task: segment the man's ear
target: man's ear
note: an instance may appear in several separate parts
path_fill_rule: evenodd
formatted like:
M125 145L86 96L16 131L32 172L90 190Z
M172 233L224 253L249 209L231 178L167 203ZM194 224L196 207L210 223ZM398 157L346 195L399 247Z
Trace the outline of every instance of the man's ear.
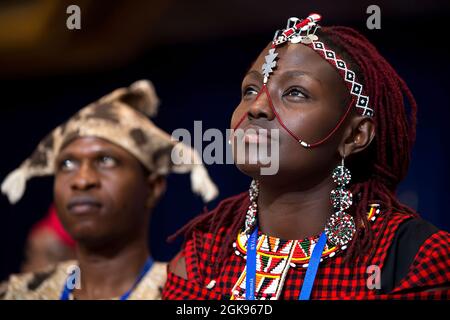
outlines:
M360 152L367 148L370 144L375 136L375 124L373 119L368 117L360 116L359 115L352 118L344 133L344 135L340 145L339 146L339 152L342 157L347 157L352 154Z
M149 196L147 201L147 205L149 208L153 208L162 196L165 193L167 184L165 176L160 175L153 173L148 176L147 180L149 188Z

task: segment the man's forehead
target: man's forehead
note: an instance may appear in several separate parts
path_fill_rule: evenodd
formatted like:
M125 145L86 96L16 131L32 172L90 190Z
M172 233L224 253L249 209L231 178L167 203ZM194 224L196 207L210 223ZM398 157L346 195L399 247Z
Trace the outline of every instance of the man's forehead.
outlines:
M123 149L115 144L104 139L98 137L90 136L85 137L77 137L70 141L61 149L60 153L76 152L96 152L105 150L109 150L114 151Z

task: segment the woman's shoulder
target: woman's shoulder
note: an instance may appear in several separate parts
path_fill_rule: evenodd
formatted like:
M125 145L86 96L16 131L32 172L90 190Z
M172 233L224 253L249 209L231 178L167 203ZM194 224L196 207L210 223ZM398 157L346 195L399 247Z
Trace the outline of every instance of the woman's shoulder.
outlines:
M450 259L450 233L439 229L429 222L419 217L405 217L398 213L392 216L393 221L397 217L401 217L398 222L391 225L391 231L386 231L385 237L390 238L383 263L381 278L381 285L383 293L394 292L417 291L432 289L443 287L450 288Z
M172 260L169 264L167 280L163 293L163 299L197 299L201 297L211 299L218 296L214 294L214 290L207 289L209 282L205 285L204 281L211 272L211 266L217 258L217 254L227 237L231 236L231 230L233 223L240 217L239 213L243 213L244 217L249 204L248 192L242 192L242 193L229 197L223 200L213 209L200 216L191 231L186 234L186 238L183 246L181 250Z
M443 230L440 230L429 223L423 220L423 222L417 222L411 225L410 235L405 237L404 244L399 245L407 251L409 247L413 247L411 251L414 256L411 261L408 274L415 276L410 278L406 276L408 281L414 281L416 286L418 284L426 284L431 286L446 282L448 287L450 284L450 233Z
M210 211L210 213L222 212L228 212L242 209L246 210L247 209L250 202L248 194L248 191L246 191L229 197L222 200L219 203L215 208Z
M194 219L200 221L192 227L192 232L186 235L186 241L195 236L202 236L211 237L211 227L216 227L216 229L227 230L232 225L235 220L244 215L249 205L249 201L248 192L243 192L221 200L217 206L211 210L204 213Z

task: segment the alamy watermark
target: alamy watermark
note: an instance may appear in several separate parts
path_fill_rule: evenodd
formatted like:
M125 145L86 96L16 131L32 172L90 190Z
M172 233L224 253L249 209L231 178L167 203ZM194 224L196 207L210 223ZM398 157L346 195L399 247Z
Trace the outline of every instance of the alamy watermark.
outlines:
M270 129L256 128L252 127L248 129L226 129L225 136L221 130L214 128L210 128L203 132L202 121L194 121L194 131L193 138L190 131L184 128L180 128L173 131L172 135L172 139L183 143L194 148L201 156L198 160L194 159L174 148L172 152L171 159L174 164L198 164L202 163L209 164L242 164L259 165L261 175L274 175L278 172L279 166L279 129ZM208 143L204 146L204 142Z
M66 18L66 27L70 30L80 30L81 28L81 10L79 6L77 5L69 5L66 9L66 13L70 15Z
M366 285L369 290L380 289L381 289L381 270L379 266L377 265L371 265L367 267L366 272L369 275L366 281Z
M78 265L71 265L67 267L66 272L68 276L66 280L66 287L71 290L76 289L81 289L81 271Z
M371 5L367 7L366 12L366 13L371 15L366 19L366 25L369 30L377 29L381 29L381 10L379 6L377 5Z

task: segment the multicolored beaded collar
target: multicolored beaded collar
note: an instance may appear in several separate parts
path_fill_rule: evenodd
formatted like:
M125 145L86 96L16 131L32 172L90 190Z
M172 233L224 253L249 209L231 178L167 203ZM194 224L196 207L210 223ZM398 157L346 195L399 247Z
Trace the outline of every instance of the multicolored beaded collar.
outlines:
M287 258L290 250L286 249L291 247L293 242L297 242L297 246L292 255L290 263L291 267L301 267L306 268L315 244L317 243L319 236L308 237L302 240L284 240L274 237L268 236L260 232L258 234L258 254L262 256L281 258ZM243 231L238 234L237 238L233 245L236 255L245 257L248 234ZM328 240L325 249L322 255L322 259L331 258L348 247L345 246L334 245ZM380 212L379 205L377 204L372 204L368 213L368 221L374 221Z
M320 236L308 237L302 240L284 240L266 235L259 232L257 244L257 283L256 288L260 287L260 292L257 294L264 299L278 299L282 289L287 272L291 267L296 268L307 268L314 248ZM247 242L249 238L248 234L244 231L238 234L236 241L233 244L236 255L240 256L246 259L247 251ZM246 271L244 270L232 290L232 300L241 300L245 299L245 287ZM320 261L331 258L340 252L346 249L347 245L341 246L332 244L328 240L327 242ZM379 204L372 204L368 213L368 221L375 221L376 217L380 214ZM258 283L266 283L267 285L258 287Z

